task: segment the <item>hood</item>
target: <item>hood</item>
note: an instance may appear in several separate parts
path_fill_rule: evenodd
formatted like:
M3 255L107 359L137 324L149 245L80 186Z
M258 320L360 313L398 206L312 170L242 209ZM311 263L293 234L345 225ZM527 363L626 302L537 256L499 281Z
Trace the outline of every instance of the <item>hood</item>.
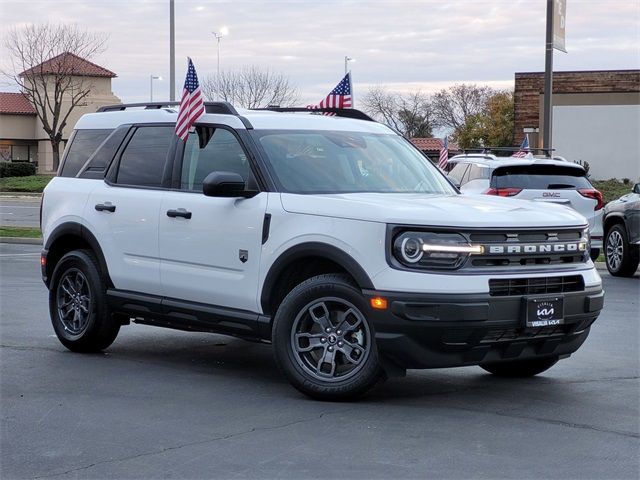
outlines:
M534 202L493 196L435 195L408 193L360 193L313 195L305 195L282 193L281 199L284 210L293 213L324 216L385 223L433 226L496 228L505 227L549 227L586 226L588 221L574 210L560 205L546 204L542 205Z

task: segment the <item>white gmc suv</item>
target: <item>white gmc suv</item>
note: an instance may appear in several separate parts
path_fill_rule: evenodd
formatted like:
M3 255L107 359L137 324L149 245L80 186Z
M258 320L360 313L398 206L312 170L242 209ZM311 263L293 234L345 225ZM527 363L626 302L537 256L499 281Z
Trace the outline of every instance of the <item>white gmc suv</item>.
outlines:
M43 278L50 291L50 315L58 339L73 352L95 352L109 347L122 326L132 322L192 331L213 332L273 343L277 364L294 387L315 398L336 399L359 396L388 375L403 375L406 369L478 365L493 374L512 377L534 376L579 349L603 306L602 282L589 257L589 236L585 218L569 208L497 197L463 196L406 140L356 110L309 111L305 109L237 110L226 102L207 103L205 113L184 143L175 136L176 106L171 104L117 105L81 117L69 141L58 174L44 190L42 224L45 244L41 260Z

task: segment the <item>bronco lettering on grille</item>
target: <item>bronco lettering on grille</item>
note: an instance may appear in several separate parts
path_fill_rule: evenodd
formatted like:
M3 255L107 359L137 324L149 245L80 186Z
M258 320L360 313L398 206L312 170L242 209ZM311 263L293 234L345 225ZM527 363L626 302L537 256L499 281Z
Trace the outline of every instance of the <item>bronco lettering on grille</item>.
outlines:
M573 243L536 244L518 245L490 245L484 246L484 251L494 255L513 254L528 254L576 252L584 252L586 249L586 242L575 242Z

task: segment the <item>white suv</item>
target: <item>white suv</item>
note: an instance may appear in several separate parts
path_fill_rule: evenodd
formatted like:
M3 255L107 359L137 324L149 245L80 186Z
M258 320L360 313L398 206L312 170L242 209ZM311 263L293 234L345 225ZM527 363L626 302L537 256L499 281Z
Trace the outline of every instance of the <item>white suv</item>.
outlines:
M386 376L403 374L405 369L478 365L499 376L534 376L579 349L604 304L601 280L588 256L587 222L570 209L493 197L462 196L409 142L356 110L329 110L333 117L306 111L236 111L229 103L209 103L185 144L173 134L177 114L174 105L116 106L81 117L68 144L59 173L44 190L42 225L45 244L41 259L43 279L50 290L50 317L58 338L69 350L93 353L112 344L121 326L132 322L184 330L222 333L273 344L278 365L294 387L315 398L338 399L360 395Z
M590 182L583 167L558 157L553 158L528 156L530 158L500 157L487 153L469 153L451 157L448 176L463 194L478 194L495 195L539 202L563 205L577 211L587 219L591 238L591 257L594 261L599 256L603 242L602 219L604 203L602 195Z

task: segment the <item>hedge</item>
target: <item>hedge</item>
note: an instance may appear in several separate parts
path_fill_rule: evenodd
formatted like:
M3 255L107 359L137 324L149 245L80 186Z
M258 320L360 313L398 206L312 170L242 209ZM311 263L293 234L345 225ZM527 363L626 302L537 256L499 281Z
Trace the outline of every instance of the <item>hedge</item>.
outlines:
M26 162L0 162L0 178L9 177L21 177L35 175L36 173L36 168L35 164Z

